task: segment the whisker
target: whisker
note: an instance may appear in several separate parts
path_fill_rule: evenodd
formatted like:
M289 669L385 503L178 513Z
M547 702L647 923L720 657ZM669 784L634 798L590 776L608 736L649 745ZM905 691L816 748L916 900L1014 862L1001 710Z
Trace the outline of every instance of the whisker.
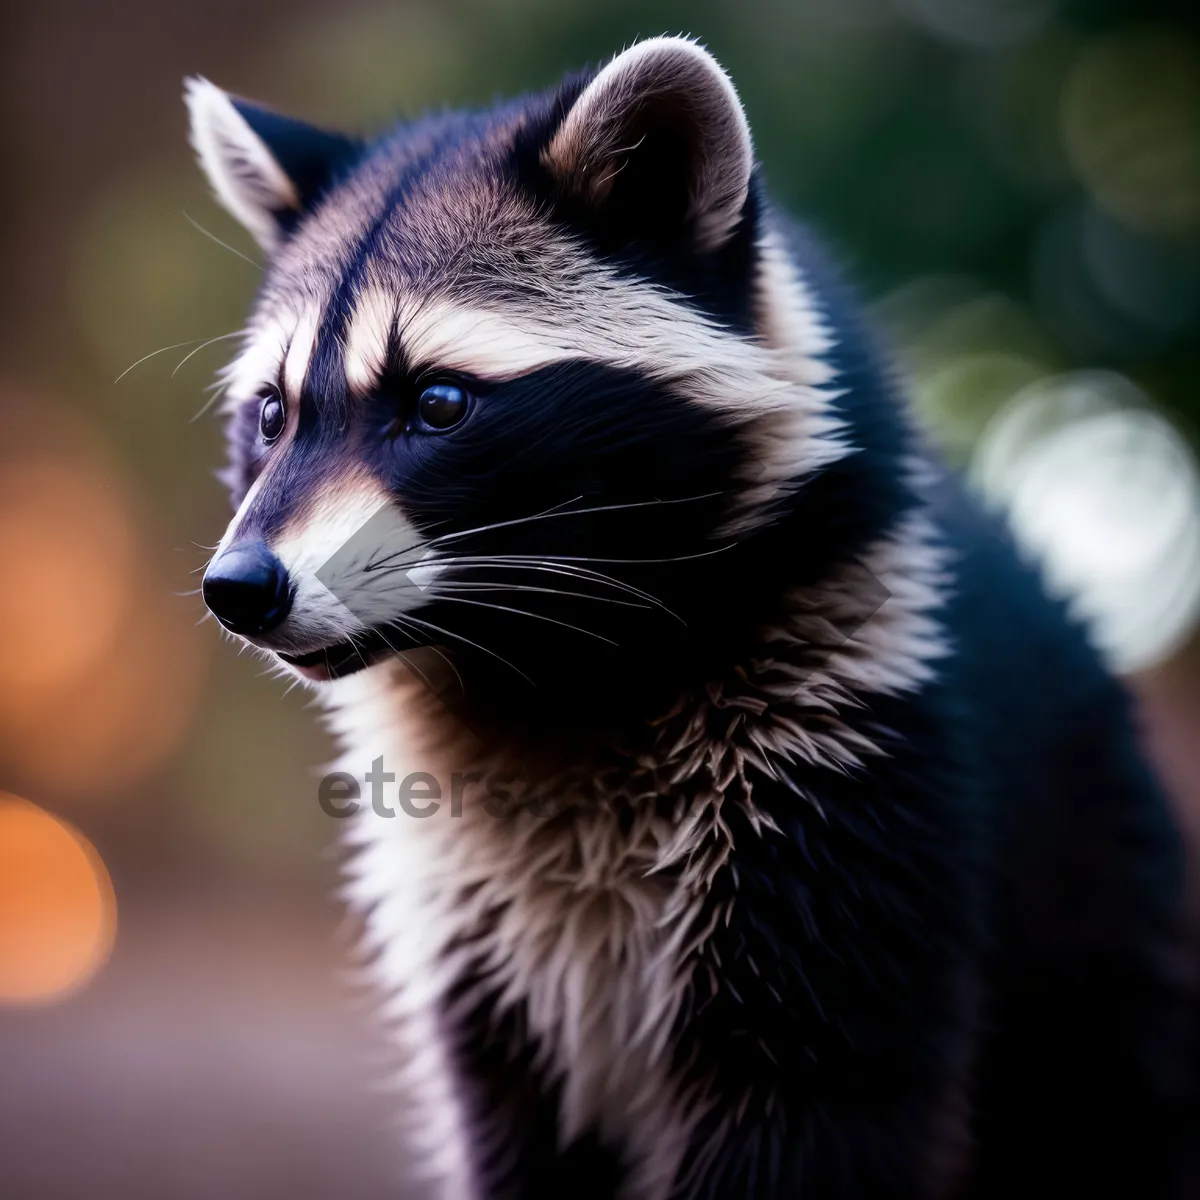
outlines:
M431 692L436 694L436 690L429 679L412 661L407 652L398 650L388 639L384 631L378 630L379 635L387 646L413 671L417 674ZM402 621L396 618L395 623L402 626ZM448 663L444 655L440 656Z
M460 673L450 657L437 646L430 645L429 648L440 657L446 665L454 674L464 695L466 692L466 686Z
M582 592L574 592L562 589L547 588L528 585L462 581L453 581L448 585L454 592L467 591L512 592L529 592L555 595L645 610L653 606Z
M193 345L205 339L196 338L165 346L141 357L118 375L114 381L114 386L139 365L160 354L175 349Z
M531 515L440 535L424 543L415 543L387 555L376 562L368 562L365 570L372 570L389 563L393 559L423 546L433 548L443 544L479 534L539 521L574 515L585 515L639 508L689 503L722 495L721 490L689 497L665 499L657 498L650 500L563 510L563 504ZM620 560L595 560L600 561L624 561ZM583 497L577 497L568 504Z
M207 347L218 342L243 335L244 330L238 329L206 340L189 352L176 366L170 375L173 379L190 358Z
M571 578L593 581L643 600L685 626L687 622L677 613L654 595L603 573L569 563L549 563L534 556L511 555L507 556L465 556L433 560L440 567L524 570L536 570ZM410 570L426 560L415 560L381 568L383 575ZM463 582L477 589L488 587L501 590L507 587L513 590L537 590L524 585L482 584L467 580ZM583 592L559 592L563 594L598 600L612 599Z
M370 664L352 634L349 639L350 644L355 653L359 658L364 668L367 668ZM386 645L386 637L385 642Z
M683 623L682 619L657 597L648 592L603 573L576 566L547 563L532 556L510 556L498 555L440 559L434 560L438 565L478 567L501 566L511 569L539 570L569 578L579 578L594 581L642 599ZM522 561L525 557L535 561Z
M195 229L226 250L258 269L263 270L262 265L216 236L188 214L185 210L181 210L184 217Z
M441 539L436 537L429 542L418 541L391 554L380 560L378 564L368 561L365 570L372 570L376 566L385 564L391 559L418 549L422 549ZM562 502L536 514L534 519L555 514L556 510L562 508L564 504L570 504L582 499L581 495L570 500ZM452 534L441 536L446 537L455 536ZM479 532L479 530L466 531L469 532Z
M537 686L530 677L502 656L486 647L474 642L462 635L436 625L422 618L417 617L411 614L405 614L405 620L411 622L460 641L496 659L519 675L532 685Z
M408 668L418 675L429 690L436 693L432 683L426 675L419 669L406 652L398 650L382 633L380 635L383 639L385 643L404 663ZM396 624L401 624L397 620Z
M390 643L386 637L382 637L385 643L405 664L409 669L416 673L431 693L437 694L431 680L416 665L411 659L406 652L400 651Z
M551 562L556 564L569 563L593 563L634 565L639 564L658 564L687 561L708 557L731 549L740 544L736 539L711 550L685 555L662 557L625 558L590 556L555 555L521 555L507 556L513 559L525 558ZM454 559L415 559L410 562L396 565L388 565L384 570L389 571L414 568L423 562L427 565L437 565L459 561ZM379 569L383 561L374 568L367 566L364 570Z
M194 423L206 414L218 400L222 396L222 392L218 386L208 398L198 411L190 419L189 423Z
M442 535L429 541L430 546L493 530L571 515L588 515L605 512L664 505L673 505L692 502L721 495L720 491L690 497L666 499L655 498L650 500L588 507L589 508L557 511L561 506L529 516L498 522L468 530Z
M456 676L461 689L465 693L466 689L460 673L450 658L437 646L430 645L426 647L436 654ZM411 652L405 651L395 651L403 660L426 681L427 685L433 690L433 685L427 678L412 662L409 656ZM394 617L394 622L402 628L405 623L405 616ZM386 643L391 646L390 642Z
M475 600L440 592L430 592L437 598L452 602L472 605L524 616L554 624L597 639L614 646L619 644L595 632L560 620L522 609Z
M688 561L711 556L729 550L740 543L733 541L714 549L693 554L658 558L613 558L605 557L556 555L548 556L551 561L569 563L573 562L617 564L657 564Z

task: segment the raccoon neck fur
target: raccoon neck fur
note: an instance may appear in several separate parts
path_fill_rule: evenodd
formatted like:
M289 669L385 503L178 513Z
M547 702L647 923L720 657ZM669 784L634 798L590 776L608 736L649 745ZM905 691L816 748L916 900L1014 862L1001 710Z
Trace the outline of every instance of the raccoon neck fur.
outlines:
M702 1094L682 1095L669 1070L668 1043L702 946L721 913L700 914L713 877L737 859L727 815L737 805L762 829L749 775L783 779L793 763L846 772L882 752L870 723L870 697L916 691L928 682L946 648L937 614L943 599L946 561L933 527L918 503L888 533L816 582L788 587L738 656L650 702L632 688L625 718L556 738L492 694L495 711L446 705L416 666L396 659L333 685L328 717L344 748L341 768L360 778L376 759L399 781L416 772L434 779L441 806L422 817L382 818L366 807L351 823L347 898L364 916L372 973L386 996L385 1013L409 1048L404 1094L427 1098L414 1120L435 1125L446 1195L470 1195L470 1181L454 1175L481 1135L456 1127L455 1110L427 1100L453 1074L426 1025L463 978L486 978L505 1009L520 1010L540 1049L540 1070L561 1086L561 1139L564 1145L590 1127L623 1151L631 1165L626 1195L643 1199L664 1195L706 1101ZM791 785L797 804L820 806L821 799Z

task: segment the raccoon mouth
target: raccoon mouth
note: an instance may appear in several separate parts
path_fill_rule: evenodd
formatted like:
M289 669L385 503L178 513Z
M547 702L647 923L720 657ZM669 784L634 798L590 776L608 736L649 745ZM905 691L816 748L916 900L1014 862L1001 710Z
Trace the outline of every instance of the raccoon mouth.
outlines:
M301 655L291 655L276 651L277 656L307 678L317 681L326 681L345 677L371 666L394 654L413 647L413 642L397 629L372 629L358 639L329 645Z

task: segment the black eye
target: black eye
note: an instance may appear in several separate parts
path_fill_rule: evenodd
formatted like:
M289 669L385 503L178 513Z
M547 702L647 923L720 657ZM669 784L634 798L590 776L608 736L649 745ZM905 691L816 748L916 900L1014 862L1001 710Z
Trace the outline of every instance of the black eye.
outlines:
M267 444L275 441L283 431L285 423L285 411L281 398L276 394L272 393L264 398L261 408L259 422L261 436Z
M418 401L417 412L420 423L430 430L443 431L453 428L465 418L470 408L470 395L463 388L453 384L440 383L426 387L421 393Z

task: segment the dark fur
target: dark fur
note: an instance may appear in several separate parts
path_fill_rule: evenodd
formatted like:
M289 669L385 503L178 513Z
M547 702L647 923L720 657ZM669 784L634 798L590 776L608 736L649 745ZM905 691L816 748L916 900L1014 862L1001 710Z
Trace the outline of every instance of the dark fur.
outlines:
M527 689L494 661L459 651L475 685L475 717L535 729L544 739L631 735L682 688L749 655L788 587L817 582L893 527L900 513L924 502L956 556L945 622L954 647L935 685L848 716L889 751L856 772L790 765L791 782L819 803L803 804L779 779L753 778L755 802L779 830L759 833L736 807L729 812L737 851L709 900L736 914L705 943L671 1050L678 1079L708 1081L723 1103L697 1130L675 1197L917 1198L961 1189L971 1197L1168 1196L1185 1130L1185 1003L1176 960L1182 853L1160 790L1139 754L1125 694L1007 539L948 478L922 499L904 476L905 457L921 452L882 359L810 238L798 231L793 246L837 335L833 356L855 453L803 484L766 529L714 556L669 564L625 563L620 578L661 598L687 621L558 596L529 599L531 609L611 636L618 649L512 616L430 605L429 613L521 665L539 686ZM537 513L581 495L591 503L677 498L679 505L554 521L470 539L470 550L634 558L710 551L720 501L688 498L723 492L742 450L739 429L636 377L593 366L565 365L493 387L460 433L413 443L383 439L381 431L417 385L399 353L376 397L351 415L365 443L354 451L393 492L419 529L437 533ZM263 138L286 133L280 155L303 165L307 203L337 205L342 182L356 171L388 175L387 199L338 287L305 388L291 464L274 476L246 521L264 537L302 506L311 481L349 454L338 347L357 274L382 243L414 272L426 269L438 195L454 198L476 170L494 171L628 273L659 280L749 336L755 236L764 205L756 182L739 232L716 254L693 254L670 178L682 154L669 127L635 159L617 194L600 213L557 191L538 156L581 88L576 80L559 92L481 115L448 115L403 128L348 157L347 142L257 120ZM622 1174L620 1150L589 1138L564 1151L555 1144L555 1085L540 1076L520 1013L493 1013L484 980L467 980L444 1016L480 1133L480 1172L497 1196L614 1196ZM233 421L236 493L244 492L261 458L251 417ZM484 244L470 287L499 296L512 282L488 277Z

